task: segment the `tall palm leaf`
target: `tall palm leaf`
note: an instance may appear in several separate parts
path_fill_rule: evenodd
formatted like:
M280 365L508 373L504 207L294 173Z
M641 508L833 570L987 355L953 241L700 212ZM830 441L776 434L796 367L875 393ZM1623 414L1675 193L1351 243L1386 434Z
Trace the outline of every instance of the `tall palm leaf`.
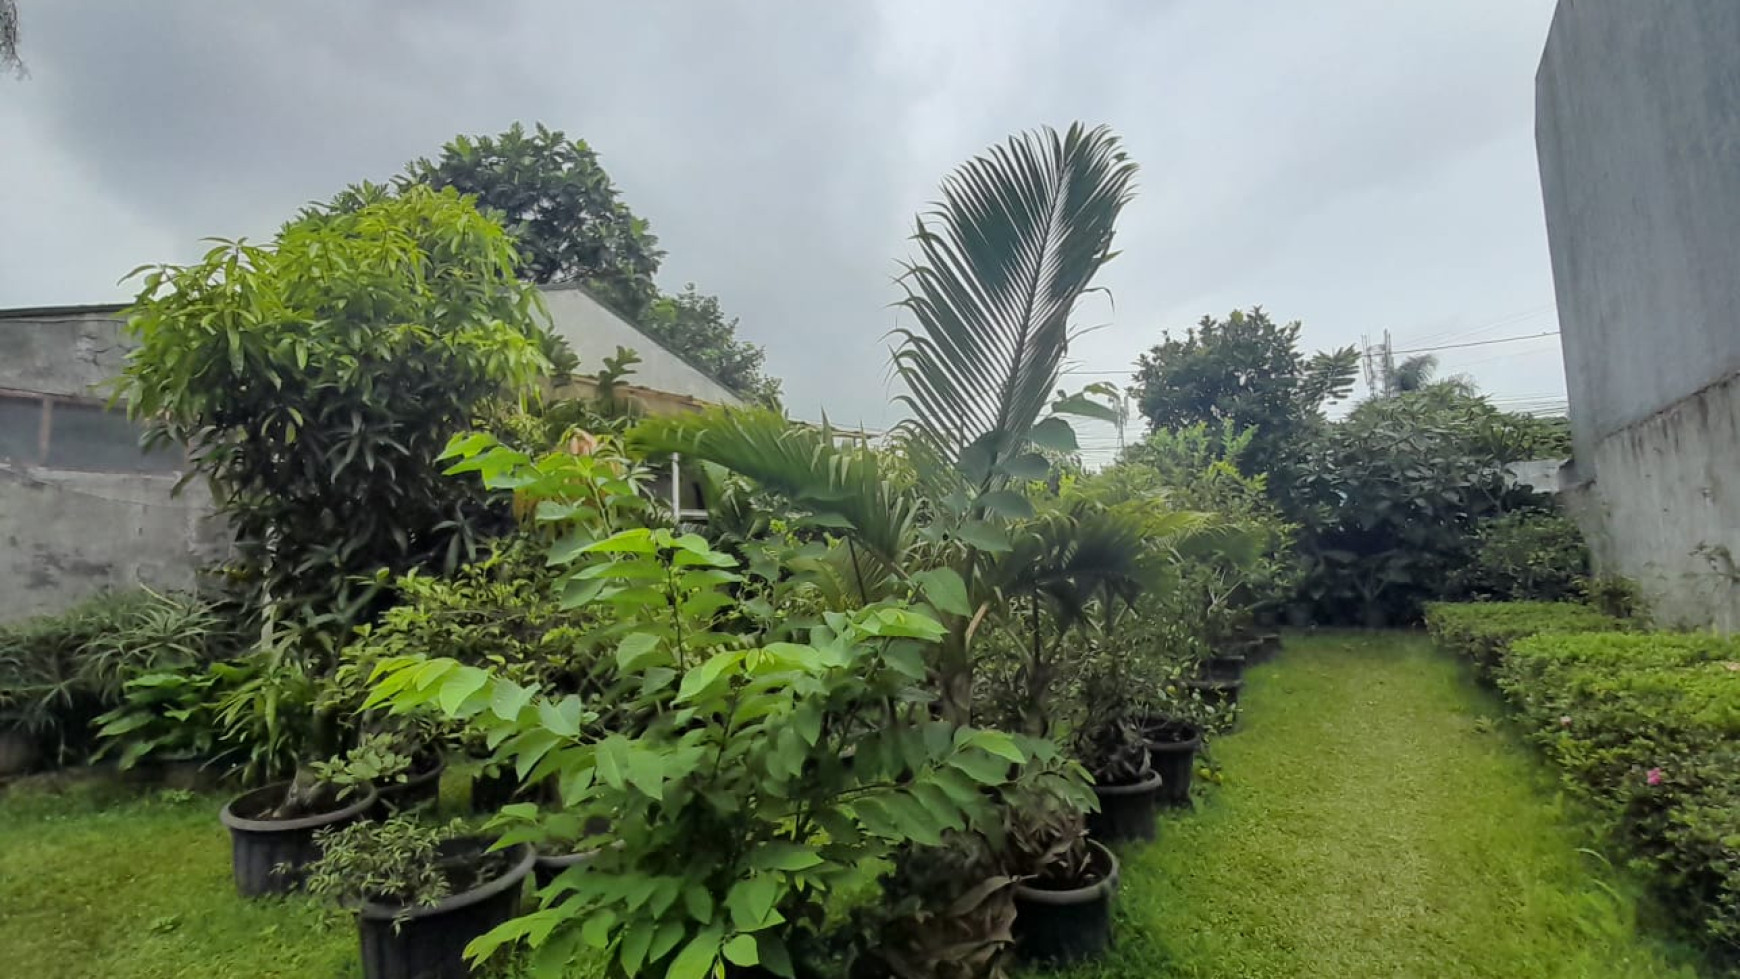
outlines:
M1102 264L1110 259L1115 221L1131 194L1135 167L1108 129L1077 124L1061 136L1050 128L1017 136L964 165L944 182L943 198L929 215L920 217L914 237L921 254L900 279L907 296L899 303L917 319L916 328L896 330L895 368L908 390L897 398L912 411L907 429L925 439L983 489L1001 480L1010 461L1022 454L1057 384L1069 340L1071 311Z

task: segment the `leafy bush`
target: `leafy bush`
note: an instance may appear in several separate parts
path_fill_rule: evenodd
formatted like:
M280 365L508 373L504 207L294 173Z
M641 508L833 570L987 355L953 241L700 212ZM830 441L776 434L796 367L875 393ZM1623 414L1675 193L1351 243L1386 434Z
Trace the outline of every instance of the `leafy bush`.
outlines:
M1740 640L1699 634L1542 634L1514 641L1499 670L1500 686L1515 705L1537 741L1560 766L1567 786L1596 804L1672 904L1711 941L1731 953L1740 953Z
M767 579L693 535L644 528L623 531L573 550L567 600L614 610L615 664L633 708L613 730L601 727L596 706L573 694L557 696L454 661L407 657L382 663L374 699L400 710L433 707L486 729L525 779L557 778L567 813L607 821L620 845L563 874L543 895L543 907L498 929L473 947L480 958L507 942L529 945L534 974L559 974L583 947L606 949L624 971L696 979L728 963L792 975L793 951L816 939L825 897L856 878L865 861L887 857L908 843L941 845L944 833L982 827L995 811L985 790L1005 784L1011 765L1057 754L1054 747L931 719L923 652L946 634L927 610L884 601L850 612L825 612L816 623L793 621L789 595L815 586L776 560ZM541 821L532 806L510 806L503 819L524 823L503 840L539 839ZM749 634L720 633L718 613L730 607L758 624ZM1080 770L1064 767L1052 787L1086 796Z
M1591 560L1586 543L1576 523L1562 514L1548 511L1523 510L1481 522L1476 530L1470 559L1457 577L1457 590L1467 596L1483 600L1560 602L1580 598Z
M436 458L450 435L464 428L486 400L527 390L546 365L537 292L514 277L517 256L502 230L455 193L416 188L353 212L313 214L287 226L269 247L225 241L194 265L143 269L143 288L130 312L127 330L136 339L117 391L154 441L184 443L198 473L212 481L235 538L237 568L259 609L271 605L279 620L336 635L369 615L381 568L397 573L415 567L455 567L477 542L482 512L476 492L441 476Z
M1468 561L1478 528L1486 521L1516 510L1539 510L1545 498L1513 480L1508 465L1529 458L1538 440L1531 419L1501 412L1483 399L1434 385L1422 391L1365 401L1308 448L1292 481L1278 488L1289 516L1301 525L1299 550L1307 569L1300 596L1314 607L1317 621L1381 626L1416 620L1425 602L1455 596L1450 587Z
M0 727L19 730L35 739L61 763L85 758L95 746L96 718L121 703L128 682L156 671L202 667L236 641L227 624L212 605L194 596L141 591L102 594L58 615L32 619L0 631Z
M456 836L457 827L427 825L401 814L380 822L361 820L342 827L320 830L315 837L322 855L307 868L306 888L310 894L352 907L371 901L402 905L406 912L418 906L433 906L455 890L441 853L442 845Z
M1488 672L1498 665L1512 642L1539 633L1568 633L1618 631L1626 628L1626 623L1591 607L1570 602L1492 602L1488 603L1433 603L1426 607L1425 617L1428 630L1437 642L1471 659L1481 671Z

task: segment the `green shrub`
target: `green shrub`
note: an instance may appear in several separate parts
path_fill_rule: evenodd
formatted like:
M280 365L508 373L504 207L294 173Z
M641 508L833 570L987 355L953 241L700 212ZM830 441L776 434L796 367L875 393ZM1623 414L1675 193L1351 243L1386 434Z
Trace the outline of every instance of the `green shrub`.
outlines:
M85 758L93 746L94 719L121 702L125 686L136 678L152 672L204 665L234 640L225 621L211 605L193 596L139 590L101 594L57 615L34 618L0 630L0 730L18 730L33 738L53 759L62 763Z
M1611 632L1626 628L1625 622L1588 606L1566 602L1524 602L1454 603L1431 603L1426 608L1426 625L1434 640L1453 651L1468 657L1483 671L1490 671L1496 666L1511 643L1521 638L1541 633Z
M1498 669L1498 681L1536 740L1561 769L1564 784L1605 813L1620 840L1650 872L1669 904L1701 927L1705 936L1732 952L1740 952L1740 640L1700 634L1544 634L1515 640Z
M1590 557L1586 543L1576 523L1560 513L1540 510L1522 510L1484 521L1477 527L1470 559L1457 577L1458 590L1473 598L1510 601L1566 601L1578 597L1589 570Z

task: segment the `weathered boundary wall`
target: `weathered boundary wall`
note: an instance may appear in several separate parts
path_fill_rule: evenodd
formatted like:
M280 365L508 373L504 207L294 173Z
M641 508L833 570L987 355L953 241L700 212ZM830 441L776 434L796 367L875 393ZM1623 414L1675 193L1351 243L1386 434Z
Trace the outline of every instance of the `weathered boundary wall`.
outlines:
M1637 578L1661 619L1676 625L1740 626L1740 412L1740 4L1732 0L1689 0L1644 4L1629 0L1560 0L1537 77L1537 145L1560 319L1574 443L1569 497L1593 543L1599 567Z

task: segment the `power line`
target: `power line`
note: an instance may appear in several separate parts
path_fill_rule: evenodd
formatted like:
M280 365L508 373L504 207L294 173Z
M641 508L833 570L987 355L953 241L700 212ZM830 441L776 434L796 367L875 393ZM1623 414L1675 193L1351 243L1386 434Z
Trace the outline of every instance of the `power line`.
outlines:
M1397 350L1393 354L1418 353L1441 350L1456 349L1540 338L1559 335L1560 331L1554 330L1531 335L1500 338L1462 343Z

